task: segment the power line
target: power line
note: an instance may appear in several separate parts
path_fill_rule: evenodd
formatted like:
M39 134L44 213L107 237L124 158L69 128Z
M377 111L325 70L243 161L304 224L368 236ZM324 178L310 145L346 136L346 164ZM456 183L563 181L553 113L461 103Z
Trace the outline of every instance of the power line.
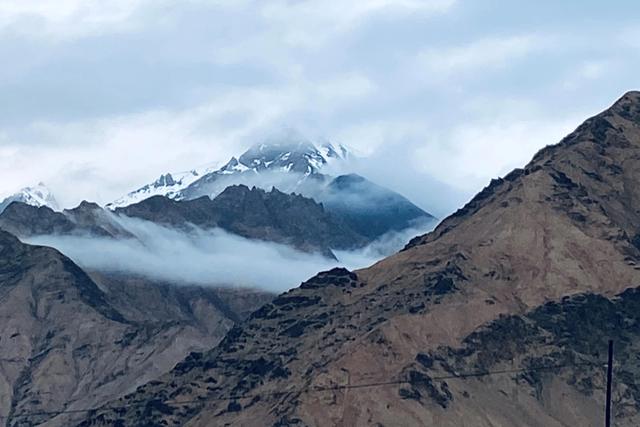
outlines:
M179 406L197 404L212 401L230 401L271 397L279 397L294 394L302 394L332 391L340 391L350 389L359 389L379 387L394 385L410 384L414 385L431 381L437 381L483 377L487 376L561 369L572 367L591 366L604 366L604 363L585 362L581 363L542 366L527 368L498 370L492 371L480 371L429 377L425 380L417 379L400 379L354 384L350 384L326 386L311 386L303 388L277 392L257 393L248 393L239 395L211 397L205 397L197 399L165 401L163 402L159 399L150 399L131 402L118 406L114 405L87 409L69 409L53 411L45 411L33 412L8 416L0 416L0 419L13 419L43 416L49 416L53 417L58 415L86 413L102 411L115 411L128 408L147 405L151 402L160 402L166 405Z
M613 357L614 341L609 339L608 352L607 375L606 402L605 419L605 427L611 427L611 408L612 386L613 364Z

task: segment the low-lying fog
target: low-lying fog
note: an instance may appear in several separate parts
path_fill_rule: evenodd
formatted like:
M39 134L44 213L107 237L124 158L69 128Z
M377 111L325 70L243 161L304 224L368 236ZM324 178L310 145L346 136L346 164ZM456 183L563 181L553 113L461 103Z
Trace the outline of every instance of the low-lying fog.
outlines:
M189 232L176 230L138 219L116 217L121 225L135 235L137 239L117 239L82 236L39 236L28 239L28 243L54 247L72 259L82 267L95 270L137 274L182 284L217 285L260 288L272 292L281 292L296 286L318 272L342 265L351 270L365 267L401 249L412 237L429 231L435 224L424 224L396 233L389 233L366 247L355 251L335 251L339 261L331 260L318 255L301 252L284 245L248 239L218 229L206 230L195 229Z

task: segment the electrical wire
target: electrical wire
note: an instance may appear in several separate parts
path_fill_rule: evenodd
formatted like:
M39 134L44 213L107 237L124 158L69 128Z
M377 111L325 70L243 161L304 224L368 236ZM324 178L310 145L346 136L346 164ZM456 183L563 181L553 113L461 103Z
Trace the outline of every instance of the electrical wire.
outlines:
M277 392L257 393L251 393L227 396L214 396L188 400L173 400L164 401L157 399L149 399L131 402L123 405L108 405L100 407L85 409L68 409L52 411L45 411L31 412L9 416L0 416L0 419L13 419L48 416L53 417L66 414L73 414L99 412L116 411L133 407L146 406L153 402L157 402L169 406L178 406L199 404L212 401L231 401L270 397L275 398L293 394L303 394L379 387L408 384L415 385L425 382L484 377L488 376L561 369L573 367L590 366L606 366L606 363L585 362L579 363L541 366L527 368L472 372L429 377L424 380L418 379L397 379L393 380L329 386L310 386L303 388Z

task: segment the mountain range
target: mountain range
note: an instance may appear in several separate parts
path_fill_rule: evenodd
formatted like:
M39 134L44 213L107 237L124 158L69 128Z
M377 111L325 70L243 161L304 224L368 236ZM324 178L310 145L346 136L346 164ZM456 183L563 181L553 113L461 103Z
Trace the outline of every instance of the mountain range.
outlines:
M112 210L87 202L65 212L14 201L0 215L0 285L0 414L9 426L192 426L231 425L254 426L394 425L570 427L602 423L608 340L615 343L613 403L614 426L637 426L640 422L640 287L640 108L640 92L628 92L605 111L589 119L559 143L542 149L527 165L493 181L463 207L441 222L432 232L412 238L402 250L363 270L336 268L319 273L281 295L234 287L178 285L141 275L83 268L55 249L20 242L34 234L82 235L97 239L137 239L122 219L144 221L179 230L214 227L254 239L283 242L305 250L317 251L372 238L357 230L358 219L302 195L231 184L218 193L191 198L156 196ZM326 194L375 194L366 178L350 175L323 178L307 169L305 180ZM366 231L402 215L390 209L367 220Z
M597 425L603 420L607 342L613 338L616 348L614 403L615 426L634 426L640 424L640 369L636 361L640 342L640 243L640 189L640 92L629 92L604 112L586 121L558 144L541 150L528 165L496 180L432 232L412 240L405 249L367 269L352 272L340 268L318 274L298 287L275 298L233 328L216 348L190 355L170 372L84 418L80 426L117 425L204 425L285 426L343 425L534 426L543 427Z
M253 146L238 158L234 157L218 170L205 169L176 174L165 173L155 181L107 205L109 209L116 210L157 195L161 195L174 200L191 200L206 196L213 199L231 185L255 186L268 190L276 188L285 193L298 193L321 203L327 211L347 223L354 231L370 240L376 239L387 233L399 231L416 226L426 227L437 220L401 195L355 174L332 176L323 172L328 167L337 170L348 167L348 160L353 157L347 148L326 143L319 147L294 133L279 141L271 141Z
M379 214L363 211L359 217L349 216L350 211L343 215L339 210L333 211L326 210L323 205L301 195L283 193L275 188L268 192L255 187L251 189L243 185L231 185L213 199L205 196L190 200L175 200L162 196L153 196L138 203L110 211L102 208L96 204L84 201L75 208L57 212L46 206L37 207L21 202L12 202L0 215L0 228L22 238L30 238L40 236L67 236L124 239L136 239L135 231L128 229L125 219L137 219L187 233L199 230L221 229L244 238L288 245L303 252L316 253L335 260L334 250L352 250L364 247L383 234L393 231L395 225L408 219L381 210ZM412 205L403 206L401 198L393 204L419 216L422 211L412 211Z
M381 237L416 227L427 229L435 225L436 219L401 195L355 174L333 176L323 173L324 168L341 164L344 169L352 156L347 148L326 143L318 147L295 133L288 133L280 140L271 140L252 146L237 159L233 158L220 169L204 168L178 174L165 173L156 180L107 205L106 209L120 215L144 219L169 227L192 225L203 229L220 228L243 237L286 244L307 252L317 252L334 259L333 250L349 250L361 248ZM53 194L42 184L35 188L27 188L0 203L0 226L21 237L44 235L88 235L126 238L133 236L97 204L85 201L75 208L60 212Z
M321 170L331 163L348 160L351 156L349 150L343 146L336 147L330 143L324 143L319 147L295 133L287 133L279 140L269 140L252 146L238 158L233 157L219 169L207 168L196 168L186 172L174 173L165 173L152 183L146 185L107 205L111 209L124 207L150 197L160 195L177 200L198 198L205 195L213 198L227 187L234 184L256 185L266 189L275 186L288 193L294 192L308 177L317 178L321 176Z

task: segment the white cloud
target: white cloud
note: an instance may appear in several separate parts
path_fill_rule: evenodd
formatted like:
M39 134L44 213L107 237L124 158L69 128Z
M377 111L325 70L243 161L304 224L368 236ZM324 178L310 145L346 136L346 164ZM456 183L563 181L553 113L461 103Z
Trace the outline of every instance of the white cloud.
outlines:
M438 80L456 76L462 73L476 73L503 68L513 64L513 62L547 46L548 42L545 38L533 35L520 35L499 38L494 37L471 41L466 44L426 49L418 54L416 62L416 73L423 73L424 79L430 80L434 79Z
M634 25L623 28L616 33L616 41L622 45L628 47L636 49L640 48L640 25Z
M270 28L269 32L281 41L292 46L317 46L345 31L349 31L369 16L376 13L429 13L444 12L454 4L457 0L364 0L356 2L302 0L293 2L286 0L186 0L179 2L167 0L4 0L0 4L0 27L23 36L57 40L74 38L101 33L128 31L159 24L142 19L145 13L159 20L170 21L176 7L200 7L206 9L256 12L261 16L262 24Z
M385 146L389 147L394 146L399 150L405 149L404 145L408 143L412 145L417 139L421 139L431 130L427 120L415 120L389 119L385 120L368 121L364 123L356 123L346 126L334 135L337 140L353 149L356 154L361 157L370 157Z
M164 227L150 222L123 217L115 217L120 224L135 235L135 239L112 239L76 236L39 236L27 239L28 243L55 247L83 267L96 270L133 273L179 284L220 285L258 288L273 292L282 292L296 286L319 271L341 266L351 269L363 268L402 248L414 234L431 228L427 225L418 226L400 233L391 233L374 242L371 246L355 252L339 252L340 261L330 260L321 256L298 251L288 246L256 240L251 240L227 233L220 229L194 230L188 233ZM251 269L246 268L247 259L251 259Z
M220 97L217 102L182 111L154 111L118 117L68 123L44 122L35 123L28 130L30 140L42 141L41 144L22 145L18 135L0 152L9 164L15 165L15 168L0 170L0 186L5 192L12 191L36 181L44 181L58 194L64 207L72 205L85 198L107 203L165 171L187 170L203 163L221 161L235 153L245 137L281 113L270 95L249 90ZM237 116L237 126L227 127L225 122L231 114ZM90 171L94 174L86 179L70 179ZM246 98L252 99L252 103L245 103Z
M555 118L547 116L526 118L515 118L511 116L490 120L461 124L435 137L427 137L423 146L417 150L416 161L424 171L428 171L436 177L462 190L478 191L493 178L504 175L513 169L526 165L537 151L547 145L559 142L562 138L575 129L585 116L565 117Z
M132 16L147 0L58 0L54 1L44 0L3 0L0 4L0 28L25 36L47 38L62 38L75 37L107 31L120 31L130 24L129 20Z
M265 1L261 10L261 14L282 41L289 46L316 47L325 43L331 38L352 30L372 15L380 13L396 14L435 13L445 12L455 4L457 0L364 0L349 2L338 0L325 0L320 2L312 0L304 0L293 2L287 0Z
M584 63L583 63L580 69L580 76L588 80L592 80L597 79L603 76L610 69L611 65L608 61L589 61Z

